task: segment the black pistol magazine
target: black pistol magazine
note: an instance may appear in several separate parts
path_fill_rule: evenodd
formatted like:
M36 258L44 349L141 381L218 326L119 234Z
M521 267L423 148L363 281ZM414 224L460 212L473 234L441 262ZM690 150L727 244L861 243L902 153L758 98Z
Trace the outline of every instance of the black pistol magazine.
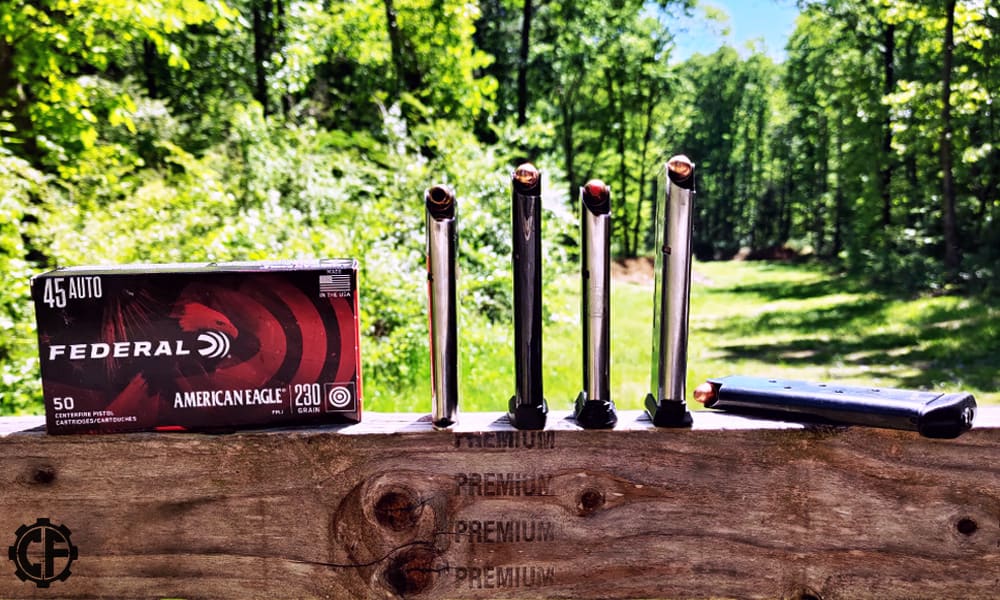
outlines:
M811 382L747 376L731 376L710 380L695 391L695 398L710 408L744 413L773 418L820 421L915 431L929 438L954 438L971 428L977 407L974 397L968 393L944 393L898 389L842 385L834 383Z

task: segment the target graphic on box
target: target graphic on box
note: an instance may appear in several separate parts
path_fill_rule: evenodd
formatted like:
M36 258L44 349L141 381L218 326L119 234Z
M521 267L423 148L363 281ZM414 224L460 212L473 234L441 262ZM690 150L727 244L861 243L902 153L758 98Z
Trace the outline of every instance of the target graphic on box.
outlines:
M351 412L355 410L355 386L354 382L344 382L342 383L327 383L325 386L325 412Z

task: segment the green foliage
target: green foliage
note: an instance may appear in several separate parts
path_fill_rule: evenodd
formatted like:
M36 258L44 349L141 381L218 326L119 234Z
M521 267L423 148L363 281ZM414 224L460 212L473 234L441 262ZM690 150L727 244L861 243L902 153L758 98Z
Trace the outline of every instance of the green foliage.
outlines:
M225 28L233 15L223 2L206 3L199 0L166 0L154 4L129 0L49 0L28 4L11 0L0 1L0 118L9 121L17 127L0 129L5 144L19 148L22 154L52 166L75 159L78 153L91 149L98 141L98 121L106 121L114 125L129 125L127 113L133 108L129 95L121 94L102 103L95 103L96 80L89 74L108 70L123 58L133 40L148 40L176 67L186 67L186 62L170 36L189 26L207 24Z
M649 190L658 173L656 167L678 150L670 103L678 98L672 87L676 80L667 62L673 38L666 24L669 14L663 10L666 5L689 6L686 2L662 3L655 7L632 0L607 3L599 1L542 4L537 11L537 41L532 44L530 73L536 86L532 86L530 100L536 112L555 125L555 137L543 149L560 157L568 188L567 197L576 200L579 187L588 180L597 177L610 185L613 192L616 255L634 256L648 249L644 235L652 214ZM538 89L552 90L550 94L538 93Z
M508 176L515 164L531 159L545 172L545 282L554 296L545 313L547 335L567 336L575 329L575 299L563 283L576 269L577 190L588 178L603 178L614 190L614 253L628 257L650 251L653 182L668 155L684 152L698 164L696 251L706 259L791 245L873 282L908 291L1000 292L1000 146L995 112L1000 14L993 5L957 0L951 20L944 2L832 0L805 1L783 65L758 52L727 48L672 65L674 15L695 5L689 0L538 1L370 0L328 3L315 0L42 0L30 3L0 0L0 268L10 283L0 293L0 413L37 409L38 386L27 276L58 264L150 262L345 256L361 259L366 396L384 410L427 379L422 193L437 181L454 185L459 197L463 366L467 394L496 393L490 373L508 376L510 301ZM554 362L550 377L573 381L575 370ZM572 341L551 345L558 356L575 355ZM955 45L945 49L949 22Z
M955 3L950 98L946 108L942 88L947 18L942 3L892 2L867 3L850 0L808 3L790 40L785 79L791 102L790 137L795 161L789 164L796 210L803 222L798 237L808 236L816 253L839 259L849 269L907 289L956 289L956 284L977 290L995 286L996 228L1000 158L991 142L998 135L992 102L997 86L996 56L997 14L972 1ZM964 260L956 270L947 264L947 240L955 239ZM948 206L954 206L957 220L953 228L947 220ZM954 184L944 185L945 174Z
M742 247L760 248L782 243L788 238L787 216L789 199L782 191L778 177L782 164L778 143L782 118L774 113L784 106L785 97L778 86L780 70L769 58L755 51L745 60L731 47L725 46L709 56L696 55L683 65L680 78L684 83L683 100L676 109L690 125L680 132L680 147L696 161L698 170L699 223L694 242L698 256L706 259L731 257Z
M364 120L366 111L374 117L373 101L391 105L402 102L411 117L429 121L447 119L469 124L481 113L492 111L496 80L479 73L491 63L491 57L473 44L474 24L479 14L476 4L427 0L364 0L357 2L334 3L330 8L330 17L337 27L331 27L326 38L328 62L323 72L329 77L323 82L338 98L330 108L351 121ZM399 47L394 49L391 35L387 35L387 10L392 5Z
M75 194L58 194L47 203L34 243L47 249L54 264L162 262L355 256L361 260L363 356L367 398L376 404L395 399L394 390L414 384L427 371L423 219L423 191L435 181L455 185L459 197L463 320L501 325L510 320L510 303L508 179L494 151L470 152L476 143L455 123L435 122L410 133L398 118L386 113L385 131L393 141L385 145L362 133L348 136L324 132L308 122L294 126L278 118L264 118L258 107L234 111L229 143L199 158L168 142L158 144L164 153L163 169L144 170L118 183L100 180L118 193L96 192L101 204L75 202ZM558 260L555 240L573 224L561 221L555 211L548 215L546 229L548 255ZM76 178L93 193L97 190L90 177ZM417 147L428 149L436 157L428 160Z
M0 270L4 275L4 284L0 290L0 414L19 414L36 410L41 387L37 374L37 349L33 325L34 315L30 305L28 281L34 267L26 259L27 253L22 234L23 223L31 216L31 198L44 191L46 180L44 175L31 167L24 161L13 156L0 145Z

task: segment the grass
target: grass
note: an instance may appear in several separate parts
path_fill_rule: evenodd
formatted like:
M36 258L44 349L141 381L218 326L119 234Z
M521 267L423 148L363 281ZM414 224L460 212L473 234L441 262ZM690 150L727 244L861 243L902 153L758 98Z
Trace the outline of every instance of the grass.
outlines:
M735 374L764 375L885 387L972 392L981 404L1000 404L1000 309L981 299L949 296L902 298L865 287L860 281L834 274L819 266L753 262L715 262L694 264L688 362L688 390L708 378ZM640 409L649 385L653 285L614 282L612 303L612 393L619 409ZM569 409L581 386L579 307L579 281L576 275L562 275L547 284L545 295L544 364L545 395L552 409ZM466 411L502 411L513 392L513 334L510 325L492 325L466 314L462 323L462 409ZM368 404L368 410L429 412L429 383L399 392L397 401ZM425 367L417 381L428 381Z
M831 274L822 268L760 263L713 263L698 265L696 269L712 283L698 286L692 300L692 344L688 382L703 381L705 371L774 375L811 380L834 380L853 384L974 393L980 403L999 403L997 357L1000 353L1000 310L980 299L947 296L903 298L870 289L857 280Z

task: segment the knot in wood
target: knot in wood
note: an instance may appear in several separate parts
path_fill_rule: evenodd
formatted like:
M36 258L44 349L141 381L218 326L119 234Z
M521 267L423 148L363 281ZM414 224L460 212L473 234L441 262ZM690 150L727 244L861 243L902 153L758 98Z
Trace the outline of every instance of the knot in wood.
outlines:
M957 531L963 535L970 536L976 533L978 529L978 524L974 519L967 517L963 517L956 524Z
M804 587L792 596L793 600L822 600L822 596L814 590L807 587Z
M435 584L438 574L448 569L437 552L425 545L407 548L391 558L383 576L386 584L397 596L404 597L420 594L429 589Z
M52 467L47 465L38 467L34 470L31 477L31 481L38 484L50 484L56 479L56 470Z
M578 503L578 508L580 516L586 516L591 514L603 507L605 503L605 494L598 489L588 488L581 493Z
M423 506L414 491L407 488L400 488L387 491L381 494L375 502L373 513L377 522L382 526L394 531L402 531L413 528L417 523L421 514Z

